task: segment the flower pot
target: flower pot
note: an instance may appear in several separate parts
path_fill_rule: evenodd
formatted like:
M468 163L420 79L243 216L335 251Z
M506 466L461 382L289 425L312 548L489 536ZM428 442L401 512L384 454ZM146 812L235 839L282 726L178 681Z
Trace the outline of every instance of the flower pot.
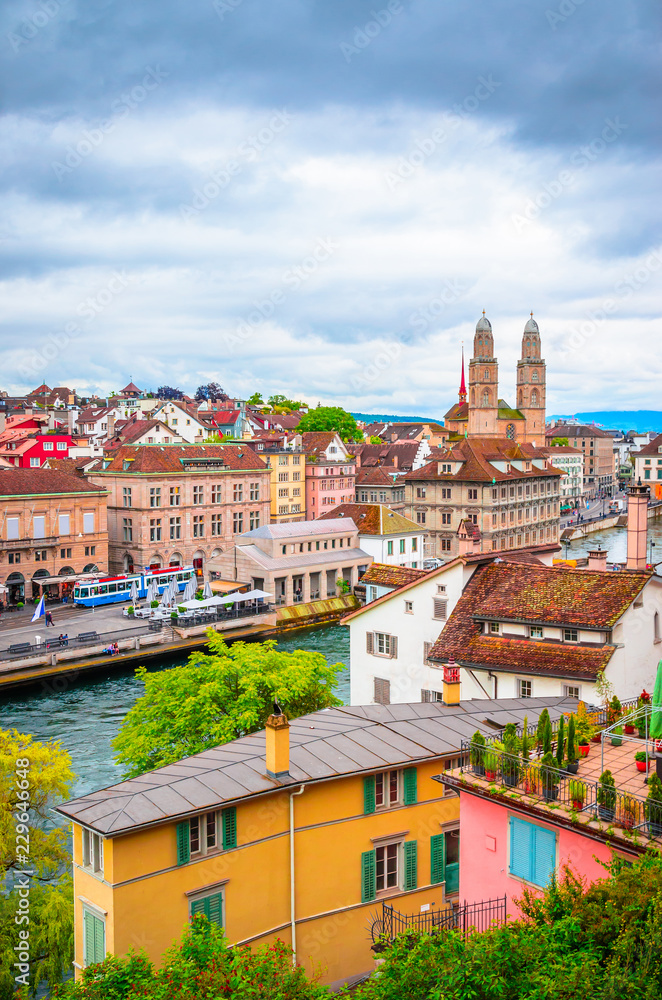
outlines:
M483 764L477 764L479 763L473 765L473 773L478 776L485 776L485 769Z
M557 786L547 786L543 785L543 796L546 801L552 801L557 799L559 790Z
M622 744L622 737L620 736L612 736L611 739L611 745L614 746L621 746Z
M584 800L574 799L573 798L572 803L573 808L577 811L581 811L582 810L584 805Z
M599 818L604 821L613 821L615 814L615 808L610 808L603 806L598 805Z
M644 761L635 761L636 767L638 771L642 772L646 772L648 768L648 762Z
M627 812L623 814L622 820L622 824L624 828L629 830L633 829L634 825L634 815Z
M575 775L578 773L579 763L578 759L573 761L568 761L566 766L566 770L568 774Z
M631 725L627 724L624 727L624 732L628 735L633 735L635 732L635 727Z
M503 772L503 780L505 785L511 788L517 786L518 775L515 773L510 774L510 773Z
M601 732L600 732L593 734L590 739L592 740L590 741L597 744L601 743L601 736L602 736Z
M495 780L496 778L496 771L486 770L485 771L485 775L488 780Z
M579 744L579 750L582 757L588 757L590 749L590 744Z

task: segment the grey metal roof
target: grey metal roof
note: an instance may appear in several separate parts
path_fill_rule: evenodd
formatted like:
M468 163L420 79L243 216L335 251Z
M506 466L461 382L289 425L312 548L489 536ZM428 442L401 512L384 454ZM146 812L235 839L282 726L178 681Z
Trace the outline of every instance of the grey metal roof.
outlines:
M255 545L239 545L241 553L252 559L264 569L273 571L293 569L310 565L322 565L326 563L330 566L339 566L345 563L357 560L368 563L372 561L372 556L360 548L350 548L322 549L309 552L300 552L285 556L272 557ZM207 567L213 568L211 560Z
M391 766L403 766L457 752L463 740L469 740L476 729L494 735L494 724L521 723L526 715L530 724L535 724L543 708L548 708L552 720L576 708L577 700L569 698L471 700L451 707L440 703L352 706L322 710L290 721L290 775L281 781L266 775L264 730L153 771L88 794L57 807L60 813L108 837L213 809L296 784L379 770Z
M358 530L351 518L344 517L313 521L299 521L264 525L242 534L239 538L266 538L271 539L304 536L316 536L321 537L331 534L346 534L348 530L353 531Z

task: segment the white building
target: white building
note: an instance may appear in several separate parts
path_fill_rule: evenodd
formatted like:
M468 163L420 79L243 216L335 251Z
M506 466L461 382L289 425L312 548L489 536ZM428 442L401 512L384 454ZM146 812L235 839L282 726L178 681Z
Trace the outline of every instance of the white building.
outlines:
M213 428L199 420L192 408L178 400L159 402L150 414L150 419L157 419L163 421L171 428L185 441L189 443L202 442L215 433Z
M402 515L381 504L368 504L344 503L321 515L317 520L346 517L352 519L359 531L360 547L371 555L375 562L382 564L416 569L422 567L424 532L420 526Z
M662 486L662 434L655 437L647 444L639 450L631 453L634 464L633 481L637 482L641 479L642 483L652 486L654 482ZM654 498L660 495L658 490L652 489L651 494Z
M583 492L584 462L583 452L570 446L556 446L549 449L549 455L553 465L563 473L559 486L560 500L561 506L569 502L574 503L580 500Z

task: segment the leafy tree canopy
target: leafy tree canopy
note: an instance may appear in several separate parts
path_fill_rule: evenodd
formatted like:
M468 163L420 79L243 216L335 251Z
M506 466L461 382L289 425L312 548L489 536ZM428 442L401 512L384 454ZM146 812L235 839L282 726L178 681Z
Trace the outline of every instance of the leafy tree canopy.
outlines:
M355 419L350 413L339 407L324 407L320 406L304 415L297 427L297 434L309 431L336 431L344 441L363 441L363 435L358 426Z
M246 401L248 405L256 407L260 407L265 405L265 403L262 394L259 392L254 392Z
M288 413L293 411L297 411L304 405L303 401L289 399L280 393L269 397L267 402L269 407L272 412L281 413Z
M155 393L156 398L164 400L181 400L183 397L183 393L181 389L168 386L160 386Z
M150 674L142 666L136 674L145 683L145 693L128 713L114 742L118 762L126 766L126 776L131 777L173 762L263 728L276 699L289 719L341 703L332 692L343 664L328 665L324 654L300 650L289 653L277 651L275 641L260 643L235 642L228 647L220 635L209 631L210 654L193 653L185 666Z
M375 445L383 445L384 441L378 436L371 435L369 441L370 444Z
M552 447L569 446L569 439L566 437L556 437L552 439Z
M32 990L43 979L53 984L69 973L73 956L73 894L70 871L71 862L65 829L53 826L52 807L68 797L75 777L70 766L70 755L57 743L41 743L15 730L0 730L0 886L6 887L7 893L0 892L0 1000L15 997L15 976L24 972L15 968L16 956L14 949L20 942L19 932L28 926L30 933L30 959L26 982ZM18 873L27 870L35 873L29 880L30 924L16 923L18 894L14 887L22 878ZM25 852L25 841L17 840L20 835L29 838L29 851Z
M77 983L71 982L55 990L53 996L62 1000L181 1000L234 998L244 1000L328 1000L329 995L327 989L308 979L302 967L293 967L291 950L278 939L271 945L252 950L247 947L229 948L222 930L209 922L205 916L196 916L180 942L168 951L160 968L156 970L144 953L133 952L122 958L111 956L102 963L86 968Z
M653 850L630 866L616 858L609 868L611 877L589 884L566 869L560 882L554 882L542 895L526 890L520 904L525 919L465 938L459 931L435 935L419 935L409 932L387 949L379 974L356 992L356 1000L400 1000L404 997L421 1000L529 1000L548 998L568 1000L656 1000L662 987L662 857Z
M201 385L197 388L194 399L199 402L207 400L214 402L228 398L223 389L217 382L211 382L205 385Z

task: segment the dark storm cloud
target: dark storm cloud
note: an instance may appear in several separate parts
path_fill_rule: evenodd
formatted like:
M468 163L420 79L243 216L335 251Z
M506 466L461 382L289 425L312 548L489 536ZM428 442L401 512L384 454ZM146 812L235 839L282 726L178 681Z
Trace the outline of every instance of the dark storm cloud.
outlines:
M177 96L222 103L284 104L309 109L333 103L371 106L401 101L433 109L448 107L472 94L479 76L490 73L500 86L499 103L487 103L480 114L514 119L521 142L568 145L591 137L597 122L620 114L628 124L628 143L648 145L659 92L658 6L650 0L504 0L496 4L467 0L291 0L162 0L158 2L43 0L41 4L14 4L4 10L2 31L6 50L1 79L7 109L39 115L73 108L90 116L103 113L109 94L122 93L146 67L160 63L171 68ZM29 38L37 12L48 4L55 13Z

